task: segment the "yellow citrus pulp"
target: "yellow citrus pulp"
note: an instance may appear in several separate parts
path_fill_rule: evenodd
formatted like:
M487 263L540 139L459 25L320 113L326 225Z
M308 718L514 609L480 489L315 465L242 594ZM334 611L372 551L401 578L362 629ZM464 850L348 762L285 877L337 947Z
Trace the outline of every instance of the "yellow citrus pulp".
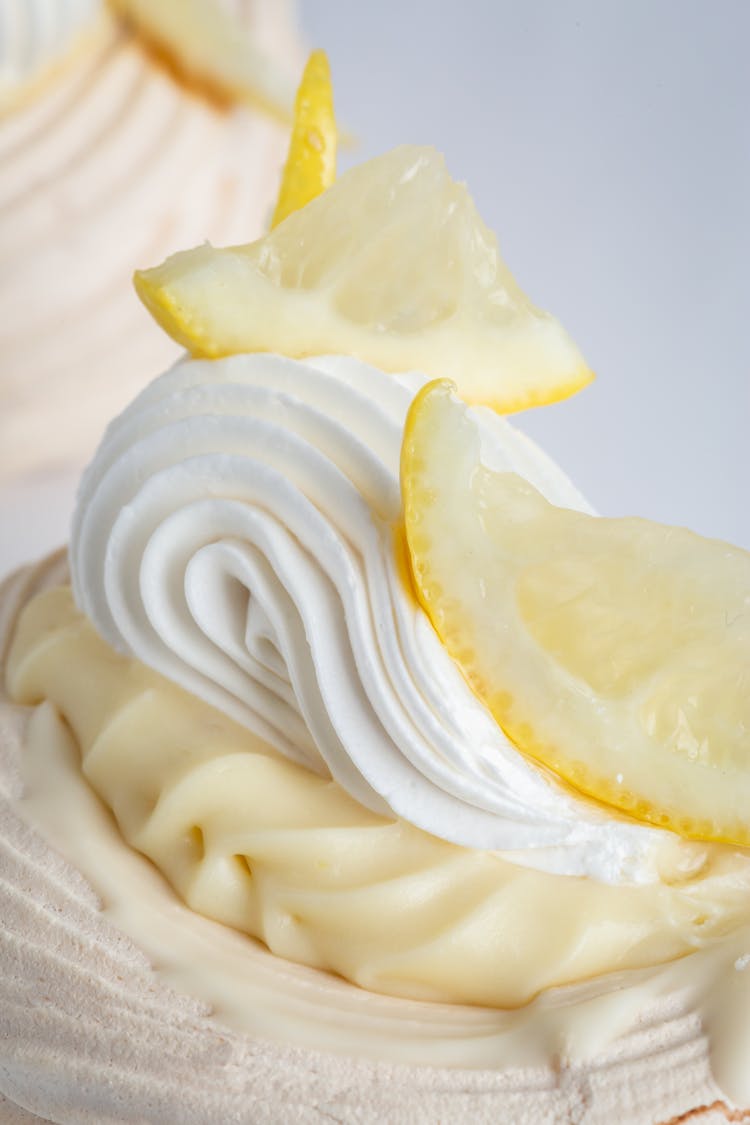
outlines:
M750 554L727 544L637 518L607 519L555 507L519 475L492 471L481 463L479 435L470 413L444 380L423 389L411 407L404 435L401 472L406 531L417 594L444 643L474 689L516 745L579 790L636 817L687 836L750 845Z
M329 73L323 54L313 54L298 95L292 143L272 230L253 244L218 249L207 244L172 256L159 266L135 273L136 291L162 327L194 355L208 357L263 351L298 357L330 353L352 355L390 372L414 370L454 378L465 398L507 412L558 400L584 387L593 377L576 346L556 319L534 307L515 282L499 253L495 237L484 225L465 186L451 180L441 156L432 149L405 145L352 169L334 183L336 138Z

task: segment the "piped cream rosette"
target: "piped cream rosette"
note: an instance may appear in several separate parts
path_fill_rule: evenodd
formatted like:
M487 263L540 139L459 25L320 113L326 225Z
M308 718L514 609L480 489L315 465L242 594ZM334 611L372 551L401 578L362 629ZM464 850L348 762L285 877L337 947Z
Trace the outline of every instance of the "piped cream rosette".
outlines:
M412 595L399 539L401 505L398 470L403 421L420 376L398 380L351 359L332 358L305 363L264 355L179 365L156 382L111 426L81 486L70 548L76 600L104 638L239 722L291 760L335 780L356 800L376 813L398 816L432 834L469 847L506 849L535 866L613 881L653 878L654 832L612 818L566 794L522 760L465 683ZM485 409L476 414L493 463L520 472L560 505L586 507L564 474L523 435Z

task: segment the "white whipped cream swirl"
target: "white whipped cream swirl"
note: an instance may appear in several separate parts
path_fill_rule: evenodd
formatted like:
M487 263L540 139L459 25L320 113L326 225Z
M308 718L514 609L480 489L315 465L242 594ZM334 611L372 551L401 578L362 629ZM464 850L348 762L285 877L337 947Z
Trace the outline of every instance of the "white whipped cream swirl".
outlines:
M364 805L380 813L390 812L435 835L462 845L505 852L521 864L569 874L587 874L608 882L652 880L655 831L611 816L567 793L516 751L465 682L408 588L398 542L400 445L407 408L424 377L386 375L348 357L298 361L262 355L181 363L150 385L109 428L81 484L71 543L71 565L76 601L106 639L246 726L289 758L335 780ZM588 510L586 503L564 475L529 439L489 411L475 409L485 461L494 468L519 472L556 504Z

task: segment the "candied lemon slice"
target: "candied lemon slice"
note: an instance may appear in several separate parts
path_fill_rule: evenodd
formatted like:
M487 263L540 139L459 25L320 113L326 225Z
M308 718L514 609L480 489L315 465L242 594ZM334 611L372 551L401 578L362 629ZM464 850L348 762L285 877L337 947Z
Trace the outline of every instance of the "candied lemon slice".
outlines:
M687 836L750 845L750 553L687 531L635 518L600 518L555 507L519 475L494 471L482 464L479 434L467 408L453 396L449 382L429 384L415 399L407 420L402 453L402 487L407 537L417 593L445 645L477 693L515 744L581 791L641 819Z
M149 43L155 46L181 75L228 100L258 104L286 122L292 117L293 86L273 62L250 38L246 30L232 13L215 0L109 0L110 7L119 15L130 21Z
M337 131L333 103L333 96L329 64L325 52L316 49L309 57L296 97L294 123L287 161L271 226L275 227L290 214L304 206L334 183L336 171Z
M406 145L346 172L326 191L254 244L221 249L206 245L173 256L160 266L135 274L136 291L160 324L194 355L214 357L243 352L272 351L294 357L331 353L354 355L387 371L416 370L454 378L465 398L508 411L561 399L584 386L593 377L576 347L556 319L536 309L523 294L500 257L494 235L484 226L464 185L452 181L437 151Z

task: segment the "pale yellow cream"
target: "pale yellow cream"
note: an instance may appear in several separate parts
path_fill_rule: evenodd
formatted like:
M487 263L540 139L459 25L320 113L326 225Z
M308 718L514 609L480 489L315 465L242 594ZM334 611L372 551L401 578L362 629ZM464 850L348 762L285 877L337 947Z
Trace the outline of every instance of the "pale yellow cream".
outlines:
M8 690L16 701L28 704L49 700L59 711L80 745L85 776L112 810L127 841L150 858L164 873L192 909L261 938L276 955L337 973L371 990L402 996L498 1006L520 1005L545 988L615 970L644 967L679 957L724 935L750 917L750 862L745 854L724 847L681 844L664 848L662 881L648 886L611 886L580 878L555 876L515 866L491 853L461 848L365 810L333 783L285 760L240 727L139 664L112 652L75 608L69 589L60 587L39 595L23 611L8 659Z

